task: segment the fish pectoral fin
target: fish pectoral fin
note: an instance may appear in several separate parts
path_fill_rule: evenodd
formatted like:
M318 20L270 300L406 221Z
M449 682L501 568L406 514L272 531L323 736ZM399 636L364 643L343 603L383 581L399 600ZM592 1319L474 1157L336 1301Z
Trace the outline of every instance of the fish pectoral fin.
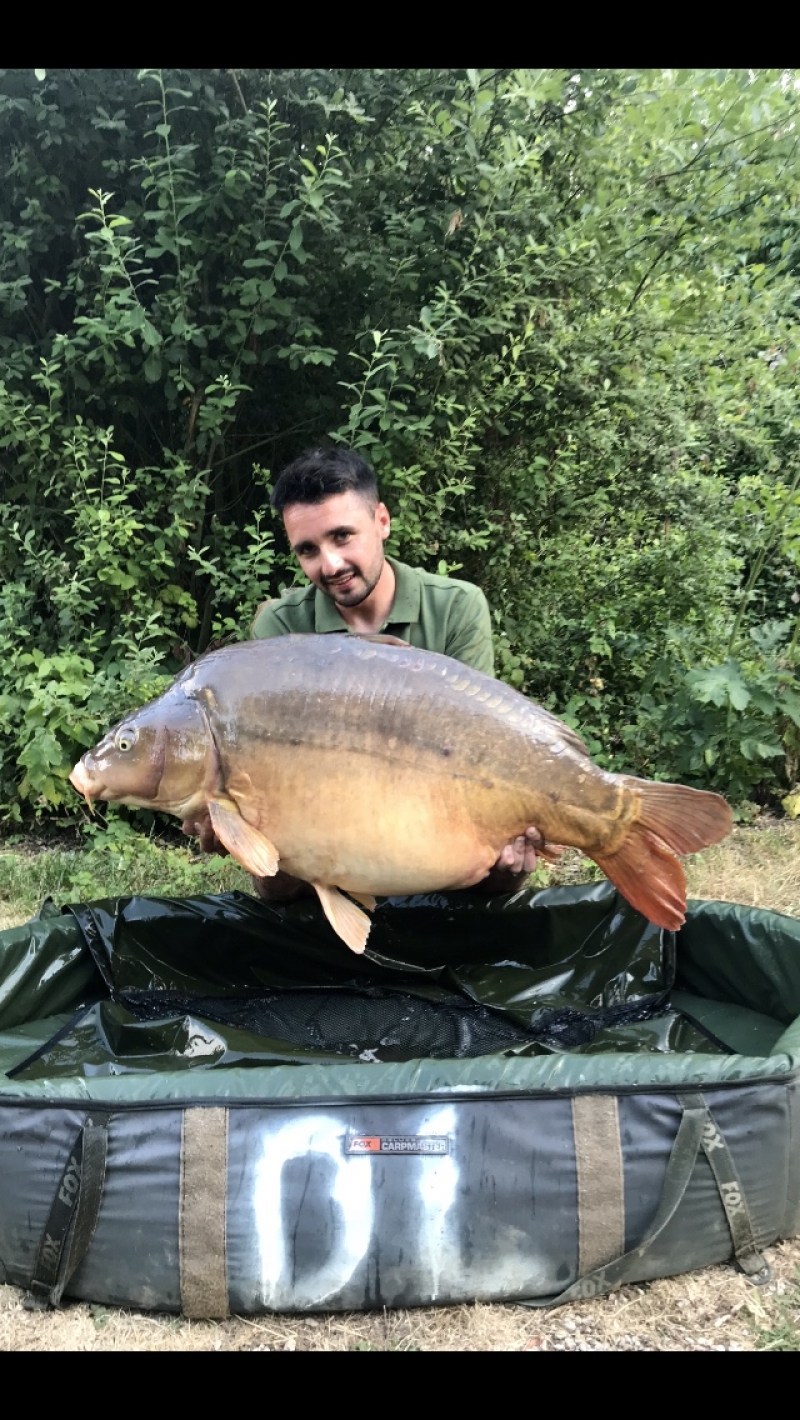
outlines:
M360 953L364 951L371 927L371 923L365 912L342 894L337 888L317 882L313 883L325 915L333 929L353 952Z
M371 894L355 892L347 889L347 895L363 906L367 911L372 912L377 908L377 899Z
M208 807L212 825L217 837L232 856L247 870L258 877L272 877L278 872L279 854L275 845L258 830L246 822L233 800L217 796L208 800Z

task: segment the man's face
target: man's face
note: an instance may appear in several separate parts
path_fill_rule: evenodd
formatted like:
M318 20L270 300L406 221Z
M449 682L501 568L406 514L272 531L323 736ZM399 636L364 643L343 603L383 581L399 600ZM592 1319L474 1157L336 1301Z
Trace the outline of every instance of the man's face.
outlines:
M383 502L373 506L361 495L351 491L331 496L319 504L290 504L283 511L284 523L289 541L302 569L311 581L341 607L359 606L371 594L380 577L385 563L384 544L390 532L390 516Z

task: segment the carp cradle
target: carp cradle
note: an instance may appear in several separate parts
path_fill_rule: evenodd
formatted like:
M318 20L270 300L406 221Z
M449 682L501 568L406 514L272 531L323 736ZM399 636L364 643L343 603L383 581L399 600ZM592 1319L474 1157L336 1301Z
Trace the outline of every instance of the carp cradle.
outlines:
M337 940L315 901L273 907L241 893L184 900L130 897L59 908L49 901L30 923L0 933L0 1279L25 1289L30 1304L56 1305L64 1298L217 1317L233 1312L344 1310L498 1300L548 1305L734 1258L756 1281L765 1275L761 1248L800 1231L800 921L721 902L690 902L686 925L676 934L654 928L605 882L487 899L467 892L381 901L366 954L357 959Z

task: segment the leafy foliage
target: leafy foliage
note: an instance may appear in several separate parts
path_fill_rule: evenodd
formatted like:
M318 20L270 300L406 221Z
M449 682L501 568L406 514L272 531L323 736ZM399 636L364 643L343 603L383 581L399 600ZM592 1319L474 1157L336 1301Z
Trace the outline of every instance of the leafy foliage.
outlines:
M353 444L374 463L394 517L394 548L404 559L480 582L495 612L499 674L579 726L601 764L715 787L749 802L780 795L799 773L797 695L800 522L797 385L797 77L776 71L316 70L9 70L0 72L0 351L5 381L0 386L0 727L3 733L0 803L7 818L72 809L67 771L85 745L209 645L246 635L256 605L296 576L265 499L272 476L304 445L319 438Z

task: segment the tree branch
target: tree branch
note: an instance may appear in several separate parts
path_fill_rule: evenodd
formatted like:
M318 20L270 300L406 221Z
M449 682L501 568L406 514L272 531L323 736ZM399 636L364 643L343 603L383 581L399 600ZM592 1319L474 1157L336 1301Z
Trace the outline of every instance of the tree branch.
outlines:
M233 84L244 114L247 115L249 111L239 83L236 71L230 68L228 72Z

